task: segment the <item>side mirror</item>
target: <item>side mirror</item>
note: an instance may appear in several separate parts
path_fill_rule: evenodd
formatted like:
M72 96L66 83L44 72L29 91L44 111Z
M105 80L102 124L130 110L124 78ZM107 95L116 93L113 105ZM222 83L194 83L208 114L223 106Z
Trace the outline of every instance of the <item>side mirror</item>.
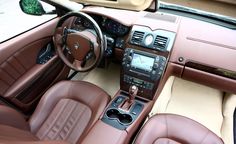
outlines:
M20 2L19 3L21 8L24 13L32 15L42 15L46 13L41 3L37 0L20 0Z

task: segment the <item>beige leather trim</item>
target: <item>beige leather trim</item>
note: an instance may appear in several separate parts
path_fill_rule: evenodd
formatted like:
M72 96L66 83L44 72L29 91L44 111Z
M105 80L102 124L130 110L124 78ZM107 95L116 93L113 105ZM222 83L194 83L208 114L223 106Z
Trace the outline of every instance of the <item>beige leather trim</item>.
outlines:
M225 144L233 144L233 114L236 107L236 95L234 94L226 94L224 98L223 105L223 115L224 119L221 130L223 141L224 139Z
M75 4L74 2L67 0L48 0L50 1L57 4L67 8L68 9L70 9L72 11L80 11L83 7L83 5L79 4Z
M134 10L141 11L146 9L151 5L152 1L153 0L118 0L114 1L104 0L71 0L71 1L84 3L88 4L91 4L107 7L119 8L123 9Z

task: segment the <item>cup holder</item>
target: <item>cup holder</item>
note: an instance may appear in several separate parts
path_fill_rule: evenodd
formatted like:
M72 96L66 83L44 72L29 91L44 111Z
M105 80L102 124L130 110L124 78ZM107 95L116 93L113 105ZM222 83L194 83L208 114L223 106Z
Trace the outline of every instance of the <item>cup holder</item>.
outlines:
M121 113L116 109L109 109L106 113L107 117L110 119L115 119L119 121L117 122L121 122L119 123L126 125L131 124L131 123L133 119L131 116L132 115L127 114L123 114Z

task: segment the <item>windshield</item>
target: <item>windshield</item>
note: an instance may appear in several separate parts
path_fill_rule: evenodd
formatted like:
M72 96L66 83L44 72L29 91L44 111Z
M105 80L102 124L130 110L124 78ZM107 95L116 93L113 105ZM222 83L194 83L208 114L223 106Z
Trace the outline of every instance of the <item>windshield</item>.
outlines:
M192 10L188 12L196 13L194 12L201 12L198 14L202 14L205 12L211 15L226 17L230 19L236 19L236 1L234 0L160 0L159 4L160 8L165 8L166 4L167 5L171 6L168 8L175 8L181 10L186 10L190 9ZM180 6L181 7L176 7L176 6ZM184 7L185 9L182 8ZM169 5L170 4L172 5ZM199 11L196 11L197 10Z
M169 10L170 13L174 11L177 12L173 14L176 14L181 11L187 14L194 14L208 18L210 18L224 22L229 22L232 24L236 24L236 0L71 0L69 1L74 1L80 3L91 5L100 5L100 6L116 8L121 9L125 9L139 11L145 10L150 11L162 11L164 8L164 11ZM55 1L61 1L59 0L52 0Z

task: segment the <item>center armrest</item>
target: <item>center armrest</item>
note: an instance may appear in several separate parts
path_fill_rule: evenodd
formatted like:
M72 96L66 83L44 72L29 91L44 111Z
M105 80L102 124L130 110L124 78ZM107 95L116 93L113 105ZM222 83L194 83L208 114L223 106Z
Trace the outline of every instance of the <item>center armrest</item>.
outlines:
M136 133L138 129L142 125L144 121L151 109L153 102L154 101L141 100L140 98L136 97L134 104L128 112L125 112L119 108L119 106L127 97L127 93L126 95L124 91L118 91L116 95L107 107L100 119L98 120L89 132L82 142L82 144L96 144L100 143L119 144L124 144L129 143L131 139ZM123 115L124 119L121 118Z
M94 126L89 133L82 142L82 144L106 144L104 143L111 144L115 143L118 144L122 144L124 143L127 136L127 132L126 131L117 129L105 123L100 120L98 120L95 124Z

